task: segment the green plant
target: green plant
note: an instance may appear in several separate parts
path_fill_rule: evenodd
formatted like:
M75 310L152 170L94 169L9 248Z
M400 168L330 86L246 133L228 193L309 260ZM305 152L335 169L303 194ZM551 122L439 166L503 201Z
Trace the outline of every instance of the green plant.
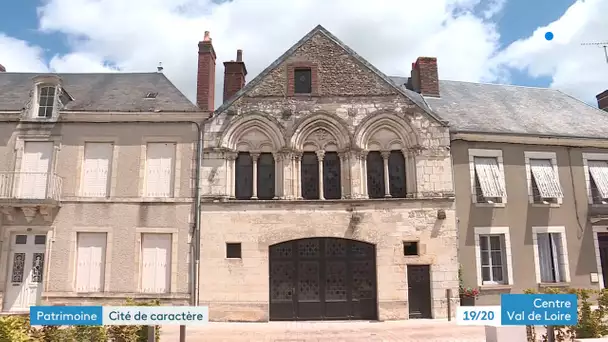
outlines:
M29 316L23 315L12 315L10 316L4 316L0 317L0 341L23 342L30 342L30 334Z
M91 342L108 341L108 332L106 327L102 326L73 326L73 334L75 341L82 342Z
M115 342L147 342L148 334L148 326L110 326L108 329L108 337ZM132 299L127 299L125 306L160 306L160 300L144 301L136 301ZM155 341L160 341L160 326L155 326Z

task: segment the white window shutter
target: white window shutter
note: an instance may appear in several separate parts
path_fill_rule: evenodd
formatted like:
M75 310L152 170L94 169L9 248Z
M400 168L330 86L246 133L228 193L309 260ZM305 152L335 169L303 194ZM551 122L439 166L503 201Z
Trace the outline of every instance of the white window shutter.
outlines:
M53 153L53 142L49 141L41 142L33 141L25 142L21 165L21 172L18 176L20 180L19 189L19 195L23 198L45 198L47 190L47 184L49 177L50 166Z
M78 233L78 248L77 255L76 286L77 292L98 292L103 291L105 275L105 250L107 242L107 233Z
M169 292L170 288L171 270L171 244L172 238L171 234L143 234L142 239L142 273L141 288L142 292L155 293L162 293Z
M106 197L108 194L108 183L113 152L113 143L85 143L85 155L83 165L83 173L82 196L91 197Z
M83 236L79 233L78 240L77 262L76 283L76 292L89 292L89 283L91 268L90 264L91 258L91 249L87 245L83 244L82 238Z
M147 145L146 166L146 197L172 197L173 179L173 171L176 145L173 143L150 143Z

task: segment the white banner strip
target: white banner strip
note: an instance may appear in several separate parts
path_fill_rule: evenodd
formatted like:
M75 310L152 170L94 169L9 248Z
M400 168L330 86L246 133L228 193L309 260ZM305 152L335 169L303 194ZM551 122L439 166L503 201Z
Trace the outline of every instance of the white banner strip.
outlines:
M191 306L117 306L117 307L103 306L103 325L200 325L208 323L208 307L200 306L195 307Z

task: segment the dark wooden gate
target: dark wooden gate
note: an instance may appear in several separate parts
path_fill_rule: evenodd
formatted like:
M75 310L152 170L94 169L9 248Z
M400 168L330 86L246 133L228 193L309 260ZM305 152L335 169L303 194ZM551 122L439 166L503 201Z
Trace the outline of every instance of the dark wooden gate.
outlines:
M338 238L309 238L284 242L271 246L269 251L270 301L270 320L347 320L351 319L370 320L377 319L375 246L364 242Z
M407 265L408 298L409 313L409 317L413 319L416 318L432 318L431 301L430 274L430 265Z

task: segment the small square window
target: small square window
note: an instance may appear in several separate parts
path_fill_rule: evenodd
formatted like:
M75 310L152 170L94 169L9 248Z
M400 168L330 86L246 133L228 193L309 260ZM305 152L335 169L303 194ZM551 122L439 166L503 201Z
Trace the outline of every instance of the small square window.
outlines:
M34 240L35 245L44 245L46 242L46 235L36 235L35 238L35 242Z
M27 244L27 240L28 236L26 235L16 235L15 244L21 245L26 244Z
M404 256L415 256L419 255L419 243L416 241L405 241L403 242L404 250Z
M226 243L226 258L235 259L241 259L242 257L242 252L241 243Z
M312 93L312 73L310 68L305 68L301 69L294 69L294 94L308 94Z

